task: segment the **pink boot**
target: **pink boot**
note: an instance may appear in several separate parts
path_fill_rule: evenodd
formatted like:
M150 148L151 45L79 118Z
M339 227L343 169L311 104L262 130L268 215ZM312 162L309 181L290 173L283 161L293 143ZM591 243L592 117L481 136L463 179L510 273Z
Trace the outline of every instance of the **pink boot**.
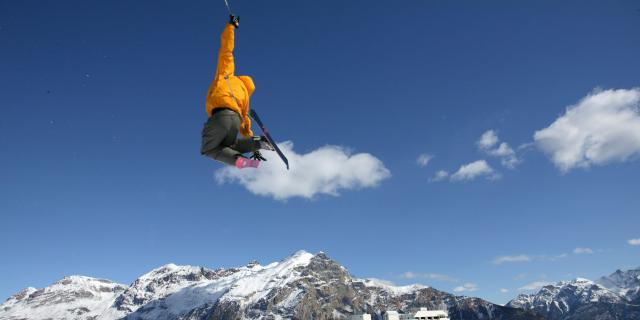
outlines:
M242 157L238 157L235 163L235 166L239 169L247 168L250 167L254 168L258 168L260 162L259 160L255 160L249 159Z

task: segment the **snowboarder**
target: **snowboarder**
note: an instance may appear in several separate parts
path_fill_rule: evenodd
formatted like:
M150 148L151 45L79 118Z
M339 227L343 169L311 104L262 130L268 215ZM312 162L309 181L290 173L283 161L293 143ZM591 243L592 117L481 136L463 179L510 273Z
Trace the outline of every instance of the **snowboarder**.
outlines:
M264 136L253 136L249 114L249 100L256 87L249 76L236 76L233 53L235 31L239 26L239 17L230 14L230 20L222 33L216 72L208 91L206 102L206 111L209 117L202 131L202 139L201 154L229 165L233 165L240 169L249 167L258 168L260 161L266 160L260 153L259 149L275 150ZM254 152L250 159L242 154ZM236 136L241 133L241 139Z

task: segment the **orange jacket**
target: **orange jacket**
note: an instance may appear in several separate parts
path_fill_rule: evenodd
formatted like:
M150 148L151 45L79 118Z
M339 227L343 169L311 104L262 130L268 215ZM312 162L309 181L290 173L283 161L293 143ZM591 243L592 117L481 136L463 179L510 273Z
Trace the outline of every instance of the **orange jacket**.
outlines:
M241 125L240 132L243 137L252 136L251 124L251 120L248 115L250 97L255 90L255 86L252 80L249 76L235 76L233 71L235 70L233 53L234 45L234 35L235 27L229 23L221 34L221 46L219 52L216 74L209 88L206 101L206 112L211 117L212 110L218 108L229 108L238 113L241 117Z

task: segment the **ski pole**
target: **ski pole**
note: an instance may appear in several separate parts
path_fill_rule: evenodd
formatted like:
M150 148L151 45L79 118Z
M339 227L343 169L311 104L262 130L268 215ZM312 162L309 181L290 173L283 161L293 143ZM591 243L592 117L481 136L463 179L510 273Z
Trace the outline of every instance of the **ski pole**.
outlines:
M228 10L229 14L233 16L232 10L231 9L227 0L224 0L226 6Z

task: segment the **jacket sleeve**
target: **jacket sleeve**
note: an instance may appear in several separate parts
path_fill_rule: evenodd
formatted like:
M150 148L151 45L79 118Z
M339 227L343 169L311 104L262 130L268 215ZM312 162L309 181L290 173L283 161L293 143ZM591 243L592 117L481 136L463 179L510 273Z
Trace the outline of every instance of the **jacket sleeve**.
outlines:
M219 76L225 76L234 74L234 59L233 55L234 45L234 32L235 27L228 23L221 35L221 43L218 56L218 61L216 75L216 81Z

